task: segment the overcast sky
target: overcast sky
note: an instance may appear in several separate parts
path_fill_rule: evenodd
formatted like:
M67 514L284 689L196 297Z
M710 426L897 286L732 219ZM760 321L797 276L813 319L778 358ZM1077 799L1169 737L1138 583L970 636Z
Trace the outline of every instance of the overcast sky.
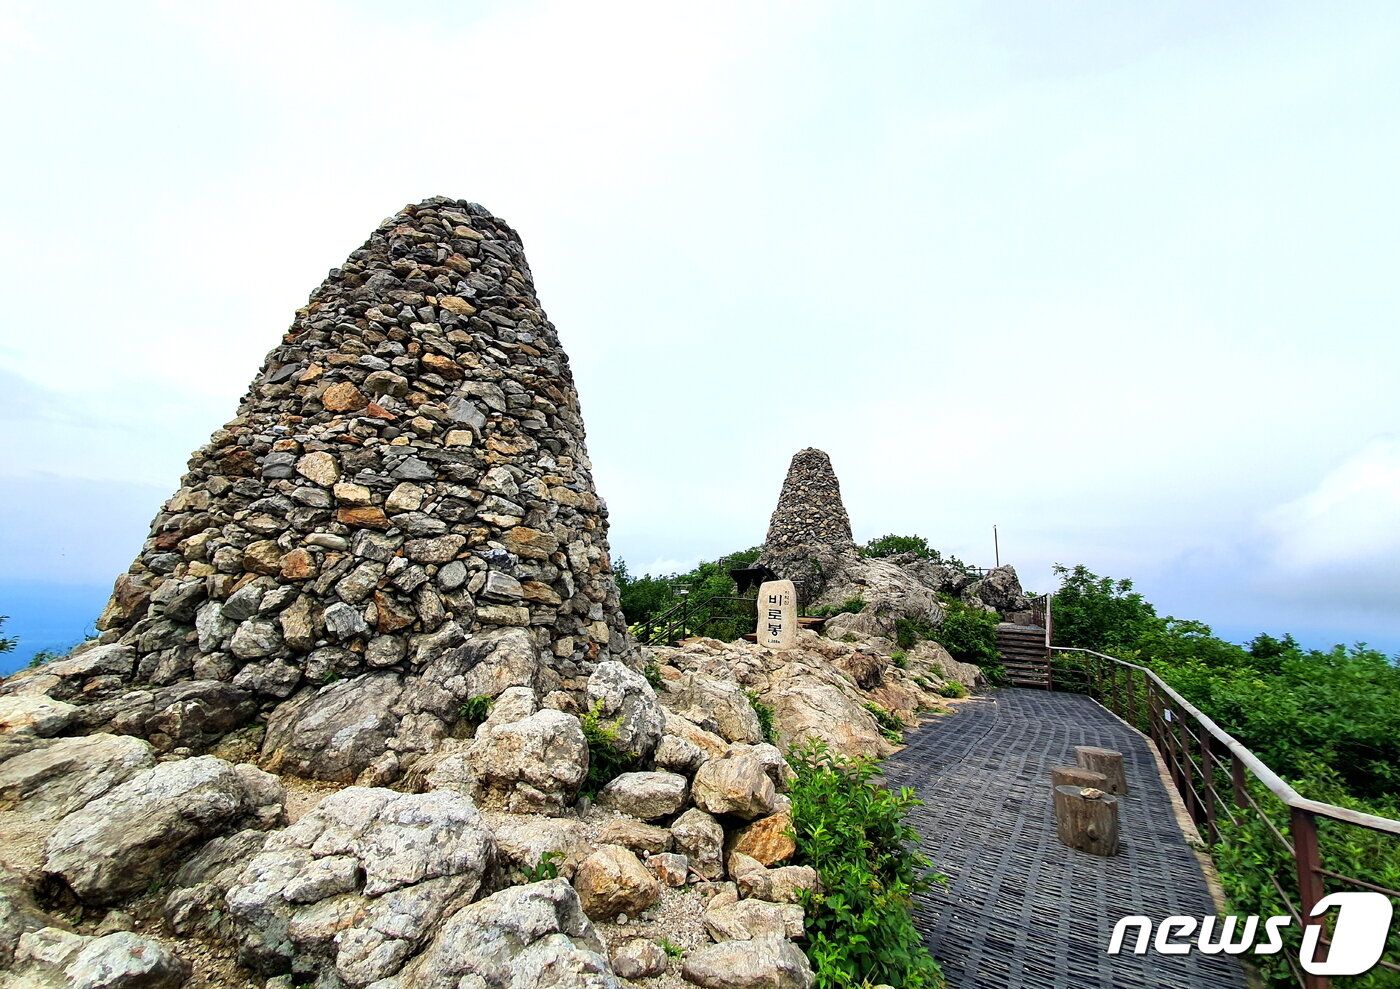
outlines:
M521 231L542 301L573 361L598 487L612 509L612 550L634 570L672 571L761 541L791 454L810 444L831 454L858 539L913 532L977 565L992 564L992 525L1028 588L1048 590L1056 561L1132 579L1161 612L1205 620L1230 637L1291 630L1311 646L1359 640L1400 651L1400 425L1396 231L1400 229L1400 7L1386 3L569 3L0 3L0 291L0 610L27 653L80 639L195 450L223 422L309 292L387 215L433 194L478 200Z

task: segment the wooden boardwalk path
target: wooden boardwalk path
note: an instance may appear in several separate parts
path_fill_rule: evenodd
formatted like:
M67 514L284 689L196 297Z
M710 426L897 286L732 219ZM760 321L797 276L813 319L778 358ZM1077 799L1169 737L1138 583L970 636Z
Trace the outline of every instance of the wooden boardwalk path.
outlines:
M1093 701L1080 695L1011 688L961 704L959 713L931 719L906 736L908 745L883 764L887 783L914 787L925 804L910 815L923 838L923 851L950 882L919 899L914 922L947 974L951 989L1083 989L1246 989L1244 971L1236 958L1193 951L1188 955L1131 954L1132 936L1127 951L1113 957L1105 952L1117 919L1138 913L1158 922L1170 915L1206 916L1218 913L1197 858L1183 836L1147 741ZM1105 859L1074 851L1058 843L1050 803L1050 769L1073 764L1075 745L1093 745L1122 750L1131 792L1120 802L1121 854Z

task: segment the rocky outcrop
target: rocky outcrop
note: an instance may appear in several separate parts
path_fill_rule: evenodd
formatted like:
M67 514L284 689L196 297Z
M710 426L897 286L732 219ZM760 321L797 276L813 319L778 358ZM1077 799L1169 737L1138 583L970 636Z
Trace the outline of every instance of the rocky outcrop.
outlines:
M158 942L127 931L114 932L101 937L85 936L54 927L48 927L20 937L7 985L28 989L173 989L186 984L193 966Z
M439 929L439 922L474 899L490 862L494 840L479 812L467 797L454 793L402 794L387 789L351 787L328 796L306 817L272 837L251 860L225 898L241 935L240 962L260 972L319 974L331 970L342 985L360 986L393 976Z
M44 871L63 880L82 901L97 905L118 901L162 878L185 855L213 837L253 825L269 828L282 822L285 795L277 779L250 766L236 766L212 756L164 763L143 771L64 818L47 842Z
M562 878L505 889L457 911L442 925L423 954L394 978L379 984L376 989L458 989L462 986L485 986L524 989L547 986L587 989L622 989L610 968L602 941L583 910L575 889Z

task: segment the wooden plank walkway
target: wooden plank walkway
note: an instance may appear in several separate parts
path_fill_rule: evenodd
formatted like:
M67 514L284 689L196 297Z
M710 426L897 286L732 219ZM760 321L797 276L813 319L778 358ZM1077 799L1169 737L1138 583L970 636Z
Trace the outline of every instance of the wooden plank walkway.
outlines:
M915 923L955 989L1050 989L1090 987L1121 989L1246 989L1243 966L1234 957L1219 955L1106 954L1114 924L1124 915L1143 914L1158 922L1170 915L1206 916L1217 913L1199 862L1182 833L1147 741L1090 699L1077 695L1010 687L960 705L960 713L933 718L906 736L908 745L883 763L887 784L915 787L925 804L910 815L934 868L951 880L916 902ZM1093 745L1122 750L1131 793L1121 800L1122 853L1105 859L1073 851L1058 843L1050 802L1050 769L1073 764L1075 745Z

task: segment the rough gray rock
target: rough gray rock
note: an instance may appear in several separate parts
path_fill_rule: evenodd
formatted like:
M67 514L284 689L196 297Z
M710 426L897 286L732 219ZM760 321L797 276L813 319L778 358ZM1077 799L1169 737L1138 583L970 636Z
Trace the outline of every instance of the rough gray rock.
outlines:
M1018 576L1014 568L1008 565L990 570L982 579L975 582L966 588L965 595L968 599L974 599L999 612L1023 611L1028 609L1030 604L1020 585Z
M262 749L263 764L271 771L336 782L353 782L365 768L385 752L389 740L398 728L398 721L390 712L402 689L402 677L392 673L372 673L319 688L308 688L276 708L270 717Z
M610 920L621 914L635 916L658 901L660 894L660 884L632 851L616 845L603 845L586 858L579 866L573 880L585 913L593 920Z
M0 696L0 734L22 732L41 737L48 737L59 734L73 719L78 707L39 693Z
M761 725L751 703L744 691L735 683L687 672L670 690L665 698L665 707L704 729L714 732L730 742L755 743L762 741Z
M708 757L706 753L693 743L676 735L666 734L662 738L654 755L654 760L658 768L690 776Z
M683 964L684 979L707 989L810 989L816 980L804 952L790 941L777 938L760 938L748 941L730 941L700 948L687 956Z
M192 972L191 964L159 943L126 930L99 937L89 937L49 927L23 935L19 942L9 985L27 989L173 989L184 984Z
M804 912L801 906L791 903L774 903L759 899L742 899L735 902L718 905L706 910L703 917L707 930L715 941L741 940L746 941L767 937L780 938L794 938L802 936L804 927Z
M665 972L668 966L668 958L664 950L654 942L645 938L634 938L613 948L610 954L614 973L622 978L632 980L655 977Z
M36 820L55 820L69 814L156 763L155 749L146 741L130 737L99 734L56 739L0 763L0 810L9 810L22 803L24 815Z
M509 688L522 687L535 688L540 662L539 651L525 629L512 628L493 631L474 637L456 651L455 665L464 670L465 682L462 689L463 699L480 696L496 697Z
M10 967L19 940L24 934L50 926L53 920L38 908L31 891L19 873L0 862L0 970Z
M589 678L587 693L590 708L597 707L602 721L616 723L616 741L624 749L635 753L642 760L649 759L659 743L666 722L665 715L650 684L641 674L614 660L598 664Z
M706 762L696 773L693 785L693 799L696 807L715 815L730 815L749 820L770 815L775 808L776 787L768 772L767 762L763 754L747 749L734 752L723 758Z
M289 970L313 974L329 968L346 984L359 987L392 976L437 929L444 916L470 902L479 889L492 853L492 836L472 802L463 795L440 791L424 794L404 794L380 788L351 787L329 795L306 817L270 838L263 850L252 858L225 899L243 937L240 962L268 974Z
M482 806L519 813L560 814L573 798L587 775L588 761L587 743L577 717L546 708L520 721L490 726L479 731L468 757L476 776L474 794Z
M685 777L673 773L636 772L621 774L604 786L598 797L599 804L644 821L651 821L677 814L686 806L689 793L689 784Z
M684 813L672 824L671 828L676 850L688 857L691 868L700 875L711 880L723 879L725 871L723 856L724 829L710 814L697 808L692 808Z
M375 989L462 989L466 987L499 987L503 989L534 989L538 987L590 989L622 989L607 960L604 945L582 909L578 896L566 880L557 879L505 889L459 910L443 924L430 945L394 979Z
M83 901L96 904L115 902L148 886L152 880L161 878L187 851L216 836L251 826L267 827L281 823L285 794L274 778L250 766L235 766L212 755L164 763L143 771L64 818L47 843L44 870L63 879Z

